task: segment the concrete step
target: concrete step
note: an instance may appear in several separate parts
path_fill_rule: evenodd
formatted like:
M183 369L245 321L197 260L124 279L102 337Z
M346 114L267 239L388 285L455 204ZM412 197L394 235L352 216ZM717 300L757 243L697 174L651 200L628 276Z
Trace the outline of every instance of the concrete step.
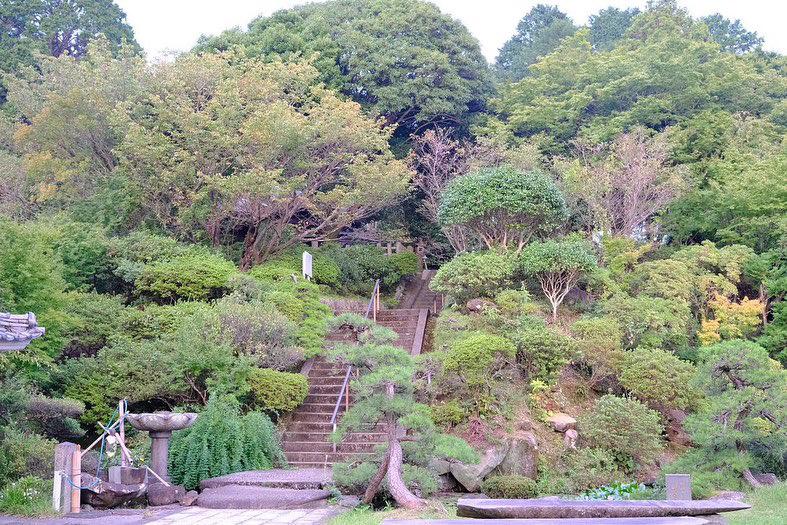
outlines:
M282 437L283 442L293 442L304 441L326 443L330 442L330 437L333 432L320 432L298 431L293 431L287 430ZM383 432L359 432L355 433L348 433L345 437L345 441L356 442L365 442L380 443L385 441L387 434Z
M200 489L213 488L230 485L240 485L273 488L308 489L322 489L332 485L332 477L329 471L322 469L272 469L268 470L261 470L240 472L203 480L200 484Z
M305 462L320 464L327 462L330 463L350 461L361 460L373 457L375 453L369 452L346 453L300 452L285 452L288 463Z
M302 452L310 452L333 453L334 443L305 441L284 441L283 448L285 453ZM336 444L336 452L341 453L353 453L364 452L369 453L374 452L375 448L382 443L365 442L359 443L343 443Z
M315 508L327 506L328 499L331 495L331 491L320 489L302 489L272 488L242 485L226 485L221 487L207 488L198 496L197 505L204 508L225 509L280 509Z

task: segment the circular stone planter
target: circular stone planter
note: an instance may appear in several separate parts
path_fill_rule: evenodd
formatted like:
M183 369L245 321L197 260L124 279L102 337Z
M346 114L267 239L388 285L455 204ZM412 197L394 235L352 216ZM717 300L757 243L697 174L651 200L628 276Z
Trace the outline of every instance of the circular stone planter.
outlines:
M126 413L126 419L134 429L148 432L151 438L151 469L169 483L168 468L168 448L172 432L190 427L199 415L195 413L176 413L163 411L152 413Z

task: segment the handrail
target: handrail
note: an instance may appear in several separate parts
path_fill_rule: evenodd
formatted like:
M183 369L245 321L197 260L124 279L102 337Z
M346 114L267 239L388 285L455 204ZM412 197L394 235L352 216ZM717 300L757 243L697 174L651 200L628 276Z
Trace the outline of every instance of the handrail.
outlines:
M345 401L345 412L349 407L349 382L353 369L353 365L348 365L342 385L341 390L336 402L332 415L331 422L334 433L337 429L337 421L339 409L343 400ZM369 320L371 313L373 321L376 321L377 315L380 305L380 280L376 279L371 297L366 310L364 317ZM335 441L332 446L334 454L336 451L336 444Z

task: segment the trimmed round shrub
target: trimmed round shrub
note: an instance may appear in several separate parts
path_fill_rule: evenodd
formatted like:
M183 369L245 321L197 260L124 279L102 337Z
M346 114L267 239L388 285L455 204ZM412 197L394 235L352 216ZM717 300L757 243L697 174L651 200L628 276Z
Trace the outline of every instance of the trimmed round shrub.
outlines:
M497 306L503 316L510 318L516 318L524 315L528 315L536 312L538 308L531 300L531 296L526 290L506 289L497 293L494 298L494 302Z
M512 256L492 251L480 251L459 255L441 267L435 275L430 284L430 288L435 291L446 294L451 299L462 304L471 299L479 297L493 298L500 291L506 288L512 283L514 275L514 262Z
M465 410L457 400L452 400L439 404L430 406L431 413L431 417L435 424L442 427L450 427L462 423L467 417L467 413Z
M516 354L516 348L512 342L503 337L481 332L477 332L469 334L455 343L443 358L443 364L445 371L459 375L470 386L480 386L488 384L491 380L493 366L498 358L513 359Z
M526 477L518 475L502 475L500 476L492 476L482 482L481 489L483 493L492 498L515 499L528 499L538 497L538 489L536 481Z
M695 367L690 363L682 360L670 353L656 348L639 348L625 353L622 364L620 378L620 384L642 401L652 407L662 411L671 408L685 409L694 405L700 394L689 385L695 374Z
M202 301L218 298L224 293L228 280L237 270L234 264L220 256L206 253L184 255L168 260L151 264L145 267L136 283L137 290L140 294L151 297L155 301L167 303L179 300Z
M664 429L659 414L636 399L606 395L600 398L593 410L579 418L579 433L593 446L607 450L614 454L619 464L629 471L634 471L637 466L651 466L664 448L661 436Z
M279 413L292 411L303 403L308 393L308 380L303 374L282 372L270 369L255 369L250 374L247 380L250 386L252 399L257 406L263 409Z
M545 326L521 329L510 335L517 348L517 361L530 379L537 379L547 382L551 382L555 380L557 374L563 366L573 359L575 351L575 345L572 339Z
M575 341L579 359L592 369L591 383L617 376L621 367L625 353L622 347L623 332L618 322L610 317L587 317L577 320L571 327L571 331Z

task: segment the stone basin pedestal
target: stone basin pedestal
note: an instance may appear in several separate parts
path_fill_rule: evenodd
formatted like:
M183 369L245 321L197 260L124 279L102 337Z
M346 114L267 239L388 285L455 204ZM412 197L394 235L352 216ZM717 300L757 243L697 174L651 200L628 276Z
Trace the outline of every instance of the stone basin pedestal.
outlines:
M173 431L189 428L197 418L197 413L154 412L156 413L141 413L137 414L131 413L126 414L126 420L136 429L148 432L151 438L151 463L150 468L163 479L169 482L168 469L168 454L169 442Z

